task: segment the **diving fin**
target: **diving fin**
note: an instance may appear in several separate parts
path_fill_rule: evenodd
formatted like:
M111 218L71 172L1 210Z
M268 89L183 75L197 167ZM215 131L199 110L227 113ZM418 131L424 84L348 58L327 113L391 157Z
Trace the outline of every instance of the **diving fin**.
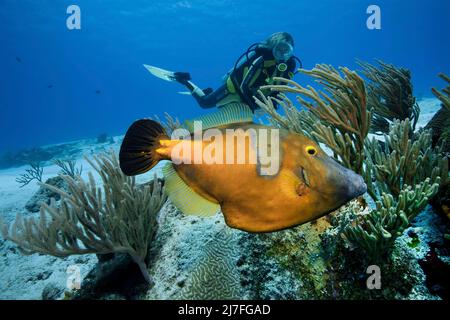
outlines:
M153 75L161 79L172 82L175 81L176 81L175 72L170 71L159 68L152 66L144 64L143 66Z
M134 122L127 131L121 145L119 156L119 160L121 169L124 174L130 176L145 173L155 166L162 158L156 151L160 146L160 140L168 140L170 139L161 125L156 121L148 119L142 119Z

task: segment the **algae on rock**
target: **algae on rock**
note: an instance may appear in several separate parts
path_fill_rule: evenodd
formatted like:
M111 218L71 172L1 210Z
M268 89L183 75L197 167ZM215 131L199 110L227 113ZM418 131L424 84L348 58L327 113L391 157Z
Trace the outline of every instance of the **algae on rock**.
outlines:
M51 205L44 204L41 208L39 219L30 218L26 220L19 215L12 226L2 225L2 233L4 238L16 243L24 254L42 253L58 257L65 257L72 255L89 254L128 253L139 266L146 281L151 282L145 262L150 244L156 227L156 216L166 199L162 192L162 188L156 178L152 186L141 187L136 185L135 178L126 176L122 173L116 156L112 154L98 157L88 161L101 177L103 184L102 189L97 185L93 175L89 172L89 181L85 182L79 177L62 176L68 187L68 192L49 185L45 186L61 196L61 202L59 207L54 200Z
M245 289L250 293L249 299L325 299L329 297L325 289L328 278L326 267L327 261L323 259L320 235L329 225L324 216L315 222L306 224L290 229L272 233L262 234L244 234L242 241L242 255L239 261L239 269L242 275L242 281Z

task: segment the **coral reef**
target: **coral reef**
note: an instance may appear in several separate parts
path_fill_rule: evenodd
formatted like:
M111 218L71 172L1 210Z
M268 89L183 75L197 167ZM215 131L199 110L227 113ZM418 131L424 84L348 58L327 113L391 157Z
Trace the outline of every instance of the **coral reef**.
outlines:
M391 122L395 120L404 120L409 119L414 132L418 119L420 108L413 94L413 89L410 71L404 68L398 68L393 65L377 60L379 68L366 62L358 61L358 64L363 68L362 72L369 81L367 83L367 101L368 107L373 111L373 117L371 127L371 132L376 133L387 133Z
M367 282L370 275L367 271L372 262L367 258L366 253L353 246L346 241L342 241L342 231L347 228L349 221L353 221L356 216L370 213L368 208L362 209L356 200L332 215L331 226L321 235L324 259L328 263L326 272L329 276L325 290L328 292L329 298L338 299L383 299L434 300L440 297L430 293L429 289L424 285L428 276L421 267L420 260L426 256L430 246L437 241L442 241L442 228L439 217L433 212L429 206L414 219L413 226L406 229L404 233L396 239L393 245L391 258L379 264L381 277L380 288L368 289Z
M448 190L448 160L445 155L444 139L433 140L434 134L427 130L414 131L409 116L402 120L388 120L389 132L374 139L367 139L374 108L365 99L371 89L353 71L321 65L306 73L317 79L325 89L321 91L311 87L304 88L293 82L282 80L284 93L272 98L258 98L261 107L268 112L274 125L308 135L320 143L344 165L364 175L374 201L368 196L354 201L336 211L309 224L271 234L251 234L227 228L221 215L205 218L183 215L161 194L164 181L157 179L148 182L148 176L141 176L136 179L123 176L114 157L102 157L90 162L100 175L101 185L96 174L89 173L89 181L83 181L74 162L62 162L62 175L47 180L39 189L33 184L20 190L30 199L0 208L9 222L14 218L9 212L21 211L24 205L33 212L43 204L40 215L24 211L28 218L19 217L12 226L2 228L4 236L13 242L0 239L0 262L5 269L0 278L3 298L82 299L399 299L448 299L448 241L444 237L447 221L426 205L440 187L441 191ZM58 146L59 153L52 154L52 159L77 159L69 154L78 147L93 154L103 148L93 139L71 147ZM80 265L82 273L81 290L68 292L66 287L67 267ZM367 284L369 276L367 269L373 263L381 269L381 288L370 289ZM181 126L178 120L166 114L166 127L169 132ZM289 92L298 93L301 106L297 107L286 97ZM19 250L29 254L35 252L47 254L26 257L19 254ZM272 107L275 102L284 108L284 116ZM51 172L56 175L59 168L45 168L46 177ZM149 287L139 271L155 283ZM0 189L2 196L14 191ZM365 125L356 126L362 119L366 120ZM18 189L13 175L10 182ZM153 171L160 174L160 167ZM84 165L86 172L91 166ZM445 96L446 89L439 93ZM42 150L57 150L46 147Z
M121 172L117 158L112 154L98 157L88 161L100 176L103 182L103 190L97 187L92 173L89 174L89 181L85 182L80 178L75 179L69 176L62 177L68 186L69 193L49 185L46 187L62 196L59 208L53 200L50 206L45 204L41 207L40 219L23 219L19 214L13 226L2 225L2 231L3 237L16 243L24 254L42 253L58 257L92 253L100 254L117 253L128 253L138 265L147 281L151 282L145 262L150 244L156 228L157 214L167 198L162 193L161 187L155 178L152 188L148 187L139 188L136 184L134 178L126 176Z
M363 249L367 257L368 262L378 264L389 260L391 251L395 241L403 232L408 227L415 216L424 209L428 202L437 192L440 178L437 178L436 183L431 184L429 178L424 181L415 185L414 189L408 186L402 190L396 199L390 194L384 193L379 201L376 202L376 209L365 215L360 215L356 214L357 218L345 229L344 234L347 240L359 247Z
M356 73L341 67L342 75L332 66L318 65L312 70L303 72L315 78L324 87L325 93L310 86L305 88L291 80L277 79L284 85L266 86L262 88L282 92L276 97L265 98L260 92L260 98L255 98L256 103L269 114L270 120L274 125L307 135L330 148L334 155L343 165L364 176L370 196L376 201L376 208L364 214L353 213L354 221L343 231L347 240L361 249L370 260L378 262L389 257L396 239L410 225L412 220L426 205L437 192L439 187L445 188L448 184L448 161L444 155L440 146L433 148L431 144L431 136L428 130L415 134L414 129L420 110L416 105L408 72L380 62L382 70L364 63L366 75L374 81L369 87L368 97L384 102L367 109L365 83ZM389 135L384 136L384 142L366 139L371 126L372 113L385 120L389 128ZM288 92L298 94L297 101L309 111L299 111L285 94ZM283 107L285 116L280 115L274 107L274 101ZM400 112L405 121L395 120ZM388 112L387 108L397 109Z
M336 69L331 66L320 64L310 71L302 70L300 71L315 78L318 83L324 86L324 91L318 91L310 86L306 88L291 80L280 78L274 80L285 84L265 86L261 88L281 92L277 97L265 98L260 91L260 99L255 98L256 103L271 116L272 122L276 125L306 135L320 143L324 143L333 151L334 157L346 167L360 174L363 172L364 149L364 142L370 127L371 114L366 105L366 92L364 81L354 72L346 68L340 68L342 75ZM294 107L289 98L282 93L292 93L298 94L297 101L308 109L308 111L300 111ZM279 114L273 106L273 101L281 105L286 115L285 117ZM313 99L314 104L301 97Z

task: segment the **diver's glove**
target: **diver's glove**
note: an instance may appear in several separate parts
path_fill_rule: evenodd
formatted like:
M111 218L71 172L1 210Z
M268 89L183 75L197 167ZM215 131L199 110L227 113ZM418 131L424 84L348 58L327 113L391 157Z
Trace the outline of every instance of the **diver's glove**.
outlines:
M184 85L186 85L189 80L191 80L191 77L189 73L185 72L175 72L173 75L173 80L178 82Z

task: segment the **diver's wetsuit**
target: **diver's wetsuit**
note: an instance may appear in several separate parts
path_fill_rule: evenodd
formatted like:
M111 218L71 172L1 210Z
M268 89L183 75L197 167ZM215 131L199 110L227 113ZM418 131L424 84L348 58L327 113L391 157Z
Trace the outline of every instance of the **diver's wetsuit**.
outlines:
M239 61L226 77L225 83L216 90L209 89L203 91L194 87L192 83L188 81L182 82L190 90L192 95L202 108L211 108L223 105L229 102L241 101L249 105L252 110L260 108L256 104L253 99L260 87L265 85L276 84L272 77L282 77L290 79L293 77L296 66L296 60L293 56L282 65L276 62L271 51L265 49L257 48L248 54L246 59L239 63ZM265 96L276 96L278 92L267 92Z

